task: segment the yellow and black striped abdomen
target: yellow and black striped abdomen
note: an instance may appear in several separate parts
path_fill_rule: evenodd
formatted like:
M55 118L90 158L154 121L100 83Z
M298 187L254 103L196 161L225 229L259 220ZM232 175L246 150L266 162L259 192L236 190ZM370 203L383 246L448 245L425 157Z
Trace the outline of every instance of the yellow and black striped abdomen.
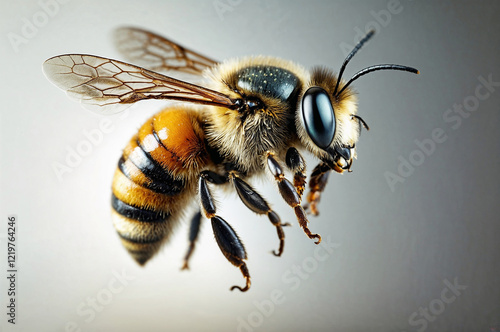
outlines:
M132 138L124 150L113 179L112 194L113 222L124 246L138 263L142 265L153 256L168 238L189 200L195 194L196 178L200 170L208 162L208 155L205 148L203 131L200 124L200 119L197 111L183 108L168 108L149 119Z

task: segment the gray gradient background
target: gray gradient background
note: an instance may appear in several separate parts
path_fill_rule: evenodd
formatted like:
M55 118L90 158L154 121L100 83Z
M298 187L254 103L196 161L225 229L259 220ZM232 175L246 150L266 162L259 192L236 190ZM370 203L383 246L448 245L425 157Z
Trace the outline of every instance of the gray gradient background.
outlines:
M144 268L139 268L122 248L111 224L109 201L111 178L122 148L144 120L164 105L154 102L132 106L126 118L110 117L113 130L60 182L53 171L53 162L65 163L68 147L75 147L86 139L83 132L97 128L102 117L81 108L46 80L40 68L45 58L72 51L119 58L109 38L114 27L133 24L155 31L216 59L265 53L290 59L307 67L325 65L338 70L344 57L341 44L353 45L357 32L377 22L373 13L388 9L388 1L280 1L234 1L231 10L219 16L213 2L149 1L67 1L16 54L8 40L8 33L21 34L22 25L43 9L36 0L1 3L1 149L0 252L5 252L7 215L18 215L18 324L14 327L6 323L5 309L0 310L1 331L64 331L69 322L86 331L377 331L500 331L499 232L499 112L500 92L498 86L458 127L442 118L448 110L474 96L480 76L499 82L500 8L498 1L401 1L400 12L378 27L377 35L349 64L347 75L374 63L398 63L420 68L421 76L397 72L378 72L362 78L355 84L359 95L359 112L373 129L362 134L353 173L341 176L333 174L322 200L320 217L311 219L310 229L335 245L330 255L318 250L297 225L291 210L283 203L272 183L251 181L293 227L286 229L286 247L283 257L277 258L268 253L277 246L275 230L264 217L257 217L233 196L218 195L220 214L231 223L246 244L253 286L246 294L228 291L230 286L244 283L239 271L227 262L217 248L209 224L205 223L189 273L179 271L187 243L187 226L183 224L169 245ZM441 128L447 138L392 191L384 176L385 172L397 173L401 158L407 159L419 149L414 140L430 139L435 128ZM466 285L452 301L440 308L442 292L449 298L446 282ZM431 306L440 313L424 324L419 310ZM87 300L98 297L107 304L97 310L86 305ZM115 282L115 273L125 273L131 279L124 285ZM2 309L6 299L6 278L0 277ZM269 300L278 293L280 302L269 308ZM6 254L0 256L1 271L6 271ZM296 266L302 266L302 277L293 274ZM309 155L309 171L315 166Z

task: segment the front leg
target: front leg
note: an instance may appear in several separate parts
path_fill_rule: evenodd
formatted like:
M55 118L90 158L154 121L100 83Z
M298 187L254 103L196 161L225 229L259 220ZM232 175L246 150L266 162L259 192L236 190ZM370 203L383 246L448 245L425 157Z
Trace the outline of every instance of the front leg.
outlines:
M321 194L326 186L331 169L328 165L324 163L319 163L314 169L310 176L309 189L310 190L307 196L308 205L305 206L305 210L309 208L311 213L314 215L318 215L319 213L317 206L320 200Z
M311 233L307 225L308 221L304 210L300 204L301 203L300 196L294 186L289 180L284 177L283 171L281 167L274 157L274 154L271 152L267 152L267 161L268 167L277 182L280 193L287 204L293 208L298 220L299 224L306 234L311 239L315 238L318 240L314 243L319 244L321 241L321 236L318 234Z
M307 211L308 207L313 215L318 215L319 213L317 206L320 200L320 197L327 183L329 174L333 170L341 174L346 170L351 173L351 167L354 154L352 152L356 145L352 144L353 145L331 148L330 153L336 156L334 158L335 161L327 162L322 162L315 167L310 177L310 181L309 185L310 191L307 196L308 205L304 207ZM366 123L364 124L367 129Z

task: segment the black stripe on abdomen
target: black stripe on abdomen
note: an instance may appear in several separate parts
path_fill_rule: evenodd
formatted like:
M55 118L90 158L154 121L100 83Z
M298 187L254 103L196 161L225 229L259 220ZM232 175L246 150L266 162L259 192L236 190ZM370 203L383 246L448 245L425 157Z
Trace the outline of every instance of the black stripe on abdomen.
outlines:
M164 176L168 182L163 182L155 181L144 174L131 159L124 159L123 154L118 163L118 167L121 172L129 179L145 188L149 189L154 192L171 196L175 195L179 193L181 188L180 185L182 181L174 179L170 174L166 173ZM137 182L134 178L133 174L131 174L129 170L125 164L128 160L133 166L135 168L143 174L149 181L145 182Z
M129 205L125 203L112 194L111 204L114 210L121 215L127 218L137 220L137 221L154 223L157 222L164 222L169 216L169 214L165 212L160 213L155 211L148 210Z
M140 184L147 188L159 193L170 195L175 195L181 192L184 187L184 181L181 179L175 179L169 171L164 168L157 162L143 149L141 145L137 141L137 146L128 157L133 164L148 178L151 180L151 184ZM123 163L125 161L122 156L119 163L119 167L123 174L128 177L126 170L124 170Z

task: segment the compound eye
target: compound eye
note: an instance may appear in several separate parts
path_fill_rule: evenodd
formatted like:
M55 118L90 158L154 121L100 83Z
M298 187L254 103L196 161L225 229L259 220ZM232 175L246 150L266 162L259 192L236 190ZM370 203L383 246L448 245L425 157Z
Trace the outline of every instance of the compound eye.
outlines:
M309 136L319 148L326 149L331 143L334 137L336 127L334 110L329 97L326 91L319 87L310 87L305 93L302 99L302 116L306 131Z

